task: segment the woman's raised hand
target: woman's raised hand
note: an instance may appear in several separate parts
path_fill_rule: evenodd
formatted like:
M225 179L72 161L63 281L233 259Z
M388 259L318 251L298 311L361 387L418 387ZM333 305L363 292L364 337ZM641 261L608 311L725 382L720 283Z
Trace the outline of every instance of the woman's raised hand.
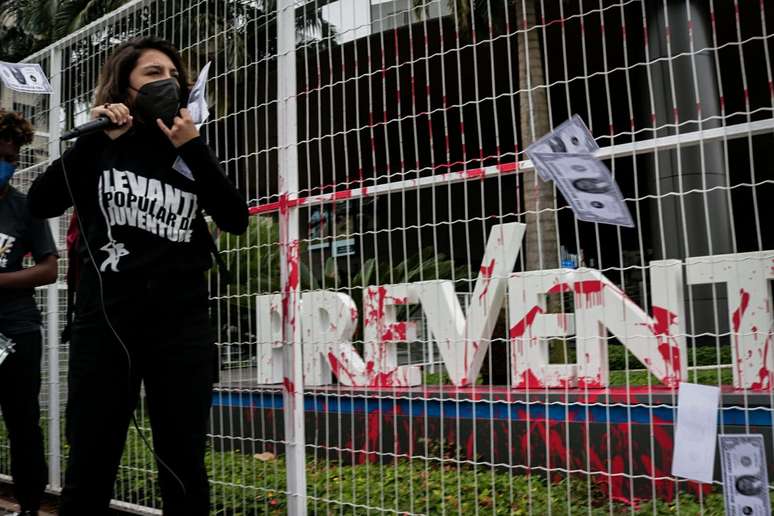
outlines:
M167 127L161 119L157 119L157 123L162 132L166 135L175 147L178 148L189 141L199 136L199 132L194 122L188 109L182 107L179 116L175 116L172 127Z
M102 116L107 116L113 124L112 128L105 129L105 133L112 139L116 139L128 131L132 127L133 119L127 106L122 103L107 103L94 107L91 111L91 118L96 119Z

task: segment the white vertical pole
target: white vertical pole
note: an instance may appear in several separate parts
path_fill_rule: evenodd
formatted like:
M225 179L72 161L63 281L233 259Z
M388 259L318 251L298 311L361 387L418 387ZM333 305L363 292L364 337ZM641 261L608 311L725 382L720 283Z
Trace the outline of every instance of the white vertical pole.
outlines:
M61 486L60 399L59 394L60 385L59 378L60 374L59 361L59 291L57 282L47 287L47 338L48 360L48 450L49 484L52 489L59 490ZM55 46L50 50L49 59L49 75L52 91L49 101L48 125L49 137L49 159L53 160L59 157L60 117L62 74L62 50L59 46ZM59 218L52 218L49 222L57 247L61 248L59 240Z
M299 279L299 217L298 208L289 206L288 198L298 194L298 169L296 83L296 44L295 11L293 0L279 0L278 5L277 21L278 47L277 79L278 103L277 123L278 135L279 190L282 206L279 217L280 230L282 301L284 360L283 398L287 469L288 509L290 515L301 516L306 515L306 487L302 352L301 345Z

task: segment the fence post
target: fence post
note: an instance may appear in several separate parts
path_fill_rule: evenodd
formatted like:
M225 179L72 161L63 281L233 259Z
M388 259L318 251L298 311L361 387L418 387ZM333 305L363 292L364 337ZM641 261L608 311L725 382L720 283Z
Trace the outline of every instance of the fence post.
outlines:
M60 400L59 393L60 385L59 378L60 374L59 361L59 290L58 281L47 287L47 339L48 361L48 421L49 484L51 489L58 491L61 487ZM52 90L49 100L48 122L49 144L48 154L50 161L59 158L60 114L62 83L62 49L58 46L52 46L49 55L49 77ZM61 248L59 238L59 224L60 220L57 216L49 221L57 246Z
M280 0L277 5L277 34L278 42L277 83L278 107L277 114L280 211L279 217L280 237L284 362L283 399L287 470L288 512L294 516L306 515L306 493L305 442L302 356L300 323L299 270L299 210L287 201L292 197L296 198L298 191L298 169L296 85L296 36L294 0Z

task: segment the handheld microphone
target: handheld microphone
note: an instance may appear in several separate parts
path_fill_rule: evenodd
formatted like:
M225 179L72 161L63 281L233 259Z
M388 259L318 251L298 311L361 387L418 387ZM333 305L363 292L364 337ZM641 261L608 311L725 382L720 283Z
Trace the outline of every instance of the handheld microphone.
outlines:
M90 134L99 130L106 129L113 125L111 120L107 116L101 115L98 118L77 126L66 132L61 136L60 140L63 141L78 137L86 134Z

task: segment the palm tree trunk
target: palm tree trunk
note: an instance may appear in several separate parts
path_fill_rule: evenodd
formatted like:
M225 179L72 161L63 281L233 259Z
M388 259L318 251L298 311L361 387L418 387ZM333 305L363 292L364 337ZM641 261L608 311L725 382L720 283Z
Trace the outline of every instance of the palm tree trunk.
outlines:
M558 267L558 238L555 214L553 210L555 203L555 192L553 183L541 181L534 171L523 173L524 206L527 213L526 244L525 265L527 270L549 269ZM545 84L545 77L539 38L540 30L534 29L525 34L518 34L518 70L519 74L521 147L523 149L550 130L546 92L544 88L536 88ZM537 21L535 0L516 0L517 18L522 28L534 27Z

